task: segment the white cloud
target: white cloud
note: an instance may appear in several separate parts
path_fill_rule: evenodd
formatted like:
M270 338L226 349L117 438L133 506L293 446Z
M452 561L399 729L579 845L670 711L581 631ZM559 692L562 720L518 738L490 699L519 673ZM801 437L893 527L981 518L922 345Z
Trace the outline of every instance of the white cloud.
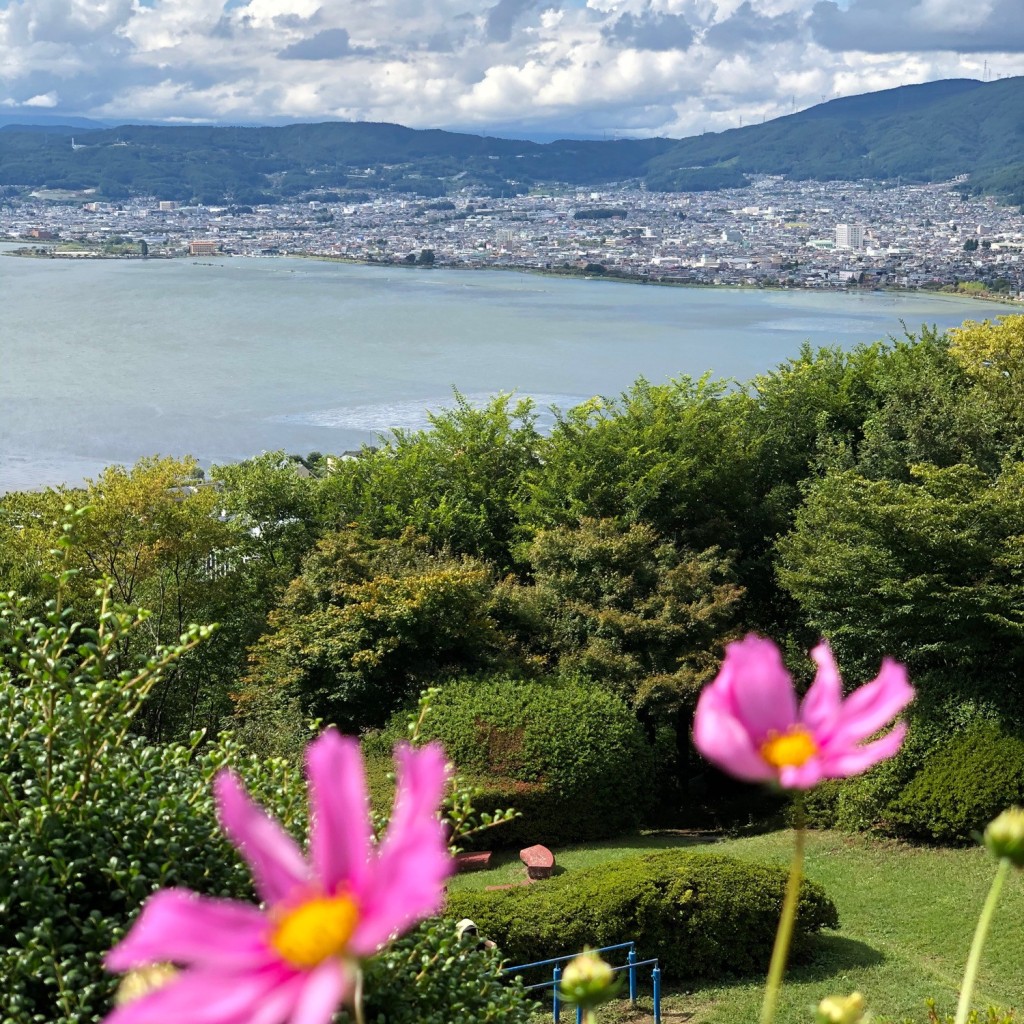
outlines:
M58 94L54 90L44 94L40 94L29 98L23 101L22 105L27 107L46 108L54 108L58 106L59 100Z
M1024 23L1014 12L1020 0L905 0L644 0L280 0L147 0L10 0L0 8L0 92L6 102L116 120L156 119L250 121L331 117L395 121L409 125L682 135L788 113L828 98L943 77L980 77L986 60L992 75L1024 73Z

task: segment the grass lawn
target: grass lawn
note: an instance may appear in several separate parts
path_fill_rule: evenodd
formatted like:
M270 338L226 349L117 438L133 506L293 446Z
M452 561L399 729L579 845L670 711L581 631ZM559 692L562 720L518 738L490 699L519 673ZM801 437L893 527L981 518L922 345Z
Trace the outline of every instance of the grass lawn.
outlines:
M861 990L876 1015L900 1019L909 1016L924 1020L926 998L935 997L941 1009L953 1012L975 923L994 873L994 864L982 849L955 850L923 848L832 832L813 832L809 835L806 876L823 885L838 907L842 929L821 935L815 962L788 975L778 1014L779 1022L813 1022L813 1009L823 996ZM1018 873L1008 878L986 947L976 990L976 1002L1024 1008L1024 876ZM657 834L555 851L559 869L567 872L652 849L684 845L694 849L705 848L751 860L788 864L793 839L789 830L733 839ZM763 978L701 986L698 979L681 987L676 979L665 978L662 1019L668 1022L691 1021L696 1024L753 1024L757 1020ZM494 869L455 878L453 886L471 888L520 880L524 874L515 851L495 855ZM598 1016L604 1022L650 1019L649 983L642 987L644 1015L636 1016L613 1004ZM637 950L644 958L657 954L656 950Z

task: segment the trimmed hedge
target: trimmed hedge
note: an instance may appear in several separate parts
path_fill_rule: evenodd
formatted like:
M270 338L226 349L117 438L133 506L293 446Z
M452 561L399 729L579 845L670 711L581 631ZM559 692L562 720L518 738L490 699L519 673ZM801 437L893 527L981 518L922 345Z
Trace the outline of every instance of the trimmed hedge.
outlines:
M499 891L455 891L448 896L447 915L472 918L513 964L566 954L585 946L598 947L635 939L642 957L657 957L673 983L684 978L708 978L763 973L768 966L786 883L786 872L778 867L748 863L730 857L675 850L626 859L557 876L541 883ZM837 909L818 884L803 882L793 948L794 960L807 960L812 949L811 936L822 928L838 928Z
M486 836L486 843L557 843L586 841L621 834L638 826L651 800L653 753L633 713L624 702L597 684L493 678L456 681L443 687L433 701L422 730L425 737L440 740L459 771L478 782L485 792L475 803L480 812L513 805L523 817Z
M885 814L889 827L899 835L953 843L970 841L974 832L981 832L990 821L1009 805L1024 803L1024 739L1004 732L995 724L985 723L976 726L935 749L901 794L887 804Z

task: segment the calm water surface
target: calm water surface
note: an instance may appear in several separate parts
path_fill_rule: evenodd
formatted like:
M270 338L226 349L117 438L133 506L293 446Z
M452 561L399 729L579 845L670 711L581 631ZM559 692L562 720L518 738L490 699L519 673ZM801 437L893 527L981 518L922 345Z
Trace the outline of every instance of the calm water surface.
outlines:
M128 463L148 454L195 454L203 463L233 461L266 450L339 452L374 440L380 431L425 424L425 411L450 404L453 386L475 401L502 390L534 396L541 406L568 406L597 394L615 395L641 375L656 383L681 374L748 378L795 354L802 341L849 346L932 324L944 327L1009 311L995 304L913 295L776 292L646 287L596 280L554 279L519 273L366 267L287 258L209 261L55 261L0 258L0 491L79 481L112 462Z

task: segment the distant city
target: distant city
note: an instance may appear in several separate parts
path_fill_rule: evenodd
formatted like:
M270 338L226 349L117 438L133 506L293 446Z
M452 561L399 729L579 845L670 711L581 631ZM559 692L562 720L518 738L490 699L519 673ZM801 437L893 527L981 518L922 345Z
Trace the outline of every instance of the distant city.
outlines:
M442 199L367 193L357 202L331 195L271 206L191 206L153 197L104 202L41 190L9 201L0 211L0 237L25 246L10 251L46 258L241 257L295 255L397 265L502 268L618 277L658 283L813 288L947 289L1017 300L1024 298L1024 215L990 197L966 198L949 183L883 186L875 182L796 182L762 176L745 188L682 194L649 192L637 187L611 187L594 190L559 185L508 199L483 198L469 191Z

